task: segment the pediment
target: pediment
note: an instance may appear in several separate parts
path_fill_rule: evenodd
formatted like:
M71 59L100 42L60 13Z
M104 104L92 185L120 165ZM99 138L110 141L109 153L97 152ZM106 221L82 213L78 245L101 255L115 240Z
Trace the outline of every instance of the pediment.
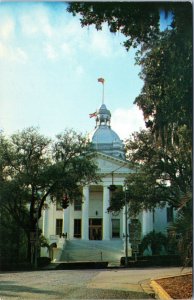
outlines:
M96 158L95 160L99 169L99 173L101 173L101 174L114 172L114 174L124 174L133 173L134 171L130 165L130 162L107 155L102 153L98 153Z

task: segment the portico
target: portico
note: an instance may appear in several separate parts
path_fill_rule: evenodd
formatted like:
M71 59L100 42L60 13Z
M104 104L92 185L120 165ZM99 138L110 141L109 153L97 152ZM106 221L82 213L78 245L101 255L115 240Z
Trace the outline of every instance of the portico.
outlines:
M110 175L110 178L106 178L106 182L101 185L89 185L83 187L83 191L82 204L79 211L75 210L75 206L73 202L66 211L64 209L64 232L68 234L68 239L71 240L79 238L81 240L104 240L104 241L116 238L122 238L123 234L123 216L122 212L116 215L112 215L112 213L108 213L107 209L110 205L111 192L109 189L112 180ZM75 228L77 225L77 229ZM119 187L122 188L122 186Z
M43 219L43 234L49 241L49 245L58 245L55 249L57 254L53 256L53 259L67 261L100 261L105 260L119 263L121 257L126 255L126 251L131 256L131 249L128 236L130 236L129 223L133 221L126 217L125 207L118 213L108 213L107 210L109 206L112 192L109 187L114 184L118 190L124 190L124 185L126 177L131 173L136 172L131 167L130 162L126 161L123 143L117 134L112 130L110 125L111 115L103 103L100 108L96 113L96 125L94 130L90 136L92 147L96 152L94 160L98 168L98 173L101 178L98 183L91 183L82 187L82 198L76 199L71 199L70 205L65 209L55 203L48 201L48 209L45 209ZM153 212L143 211L138 217L142 227L141 233L144 235L156 228L158 231L164 228L163 220L165 220L165 209Z
M124 183L127 175L133 171L130 167L130 163L126 161L123 143L120 139L116 132L112 130L110 124L111 114L103 103L96 114L96 125L94 130L89 137L91 142L92 146L96 153L94 160L98 168L98 173L101 178L98 183L91 183L82 187L82 199L72 199L68 208L58 211L57 208L51 211L50 220L55 219L55 223L49 230L49 232L56 232L60 235L58 232L64 233L65 239L57 241L57 249L60 254L60 258L56 257L56 259L77 261L84 260L101 260L115 261L119 262L120 257L124 255L124 241L125 225L123 211L116 213L108 213L107 209L110 205L111 193L113 192L108 188L112 185L116 185L117 189L123 190ZM56 231L57 225L60 227Z

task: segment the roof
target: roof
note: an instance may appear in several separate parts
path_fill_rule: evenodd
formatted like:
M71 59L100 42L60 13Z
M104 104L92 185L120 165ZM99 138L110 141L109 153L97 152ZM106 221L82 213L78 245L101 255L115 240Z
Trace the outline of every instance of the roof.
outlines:
M109 155L112 156L124 159L125 157L124 146L122 141L114 130L111 129L110 123L111 119L111 115L110 111L106 108L105 104L102 104L100 108L97 110L96 115L96 125L94 130L90 135L90 141L92 142L92 146L96 151L104 153Z

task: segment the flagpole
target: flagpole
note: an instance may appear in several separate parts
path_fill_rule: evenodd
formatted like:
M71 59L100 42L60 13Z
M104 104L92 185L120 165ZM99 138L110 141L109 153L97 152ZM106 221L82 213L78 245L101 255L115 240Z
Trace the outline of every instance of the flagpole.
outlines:
M105 82L104 78L98 78L98 82L102 83L103 87L102 92L102 104L104 104L104 82Z
M102 104L104 104L104 83L101 85L103 85L102 98Z

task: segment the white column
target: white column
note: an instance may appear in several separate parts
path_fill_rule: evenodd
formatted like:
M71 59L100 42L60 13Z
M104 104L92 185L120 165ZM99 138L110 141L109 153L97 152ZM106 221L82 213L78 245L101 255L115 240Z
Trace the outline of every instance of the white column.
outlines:
M154 228L153 223L153 211L145 211L145 209L142 213L142 232L143 236L147 234L152 231L153 231Z
M125 205L122 210L122 226L123 227L122 230L123 228L122 236L124 240L125 232Z
M131 255L131 243L129 242L130 238L129 225L130 221L129 214L129 204L127 202L127 197L126 200L126 206L124 205L122 213L123 213L123 236L124 242L125 254L126 258ZM124 197L128 196L126 194L125 188L123 185Z
M63 221L63 233L67 233L67 238L69 238L69 233L70 217L70 209L68 206L65 210L64 208Z
M82 212L82 239L87 240L88 240L89 236L89 218L88 220L89 212L89 186L85 186L83 189L83 195Z
M69 207L69 223L68 221L69 227L69 233L68 237L69 239L73 239L74 237L74 208L73 204L70 204Z
M110 240L110 215L107 211L108 206L109 208L110 202L110 192L107 186L103 186L103 240Z
M49 211L48 213L49 208L46 207L43 212L43 234L47 239L49 236L48 227L49 225L48 226L49 219L49 215L48 217Z
M43 211L43 221L42 225L43 225L42 229L42 233L45 238L49 239L49 227L48 229L49 223L48 225L49 221L49 215L48 210L50 209L46 207L45 208ZM47 248L43 247L45 248L41 247L41 256L47 256L45 257L49 256L49 252ZM50 240L49 243L50 245Z
M56 231L56 215L55 213L56 209L54 204L48 200L48 202L46 202L48 206L45 210L45 214L44 229L45 237L50 238L50 235L55 235Z

